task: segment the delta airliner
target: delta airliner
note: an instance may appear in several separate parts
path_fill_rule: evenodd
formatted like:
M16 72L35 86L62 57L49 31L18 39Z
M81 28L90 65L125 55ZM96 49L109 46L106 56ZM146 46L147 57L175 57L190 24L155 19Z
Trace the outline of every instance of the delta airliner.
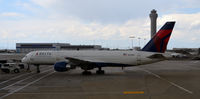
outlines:
M90 70L95 68L99 69L95 72L98 74L104 74L104 70L102 70L102 67L120 67L135 66L152 63L160 61L164 59L163 53L166 51L167 45L171 35L175 22L166 22L165 24L156 34L145 46L141 51L115 51L95 50L91 50L85 51L81 50L67 51L34 51L27 54L21 61L30 65L34 65L38 67L36 72L40 72L39 67L39 65L52 65L54 66L54 70L58 72L63 72L68 71L77 67L79 67L84 70L82 74L91 74Z

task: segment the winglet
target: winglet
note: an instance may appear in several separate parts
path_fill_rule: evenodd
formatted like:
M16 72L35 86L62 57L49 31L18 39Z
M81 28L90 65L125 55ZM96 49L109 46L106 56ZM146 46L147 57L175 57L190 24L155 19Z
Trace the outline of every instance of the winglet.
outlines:
M175 24L175 21L171 22L166 22L165 24L156 34L145 46L142 50L142 51L155 52L159 52L164 53L166 51L167 45L171 35L173 28Z

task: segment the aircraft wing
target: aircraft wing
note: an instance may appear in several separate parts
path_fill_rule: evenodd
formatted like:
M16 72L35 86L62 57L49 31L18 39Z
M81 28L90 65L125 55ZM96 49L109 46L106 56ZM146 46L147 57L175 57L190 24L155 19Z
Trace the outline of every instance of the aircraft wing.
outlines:
M70 63L77 64L93 64L100 61L96 60L95 60L93 59L94 60L88 59L87 59L83 58L85 59L73 57L65 57L65 59L69 60Z

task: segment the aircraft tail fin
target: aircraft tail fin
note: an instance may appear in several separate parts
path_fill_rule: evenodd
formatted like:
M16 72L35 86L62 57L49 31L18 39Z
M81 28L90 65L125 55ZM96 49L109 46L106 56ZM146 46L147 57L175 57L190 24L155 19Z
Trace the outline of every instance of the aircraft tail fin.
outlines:
M155 36L146 44L142 50L142 51L155 52L159 52L164 53L166 51L167 45L171 35L173 28L175 24L175 21L171 22L166 22L164 26L155 34L157 35L153 35Z

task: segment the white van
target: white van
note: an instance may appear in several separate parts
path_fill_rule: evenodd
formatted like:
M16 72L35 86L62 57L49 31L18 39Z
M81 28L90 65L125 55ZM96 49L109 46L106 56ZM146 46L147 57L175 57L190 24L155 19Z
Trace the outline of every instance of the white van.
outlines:
M4 63L6 64L2 64L1 69L3 72L8 73L12 72L17 73L21 72L20 71L20 66L19 68L18 64L14 63Z

